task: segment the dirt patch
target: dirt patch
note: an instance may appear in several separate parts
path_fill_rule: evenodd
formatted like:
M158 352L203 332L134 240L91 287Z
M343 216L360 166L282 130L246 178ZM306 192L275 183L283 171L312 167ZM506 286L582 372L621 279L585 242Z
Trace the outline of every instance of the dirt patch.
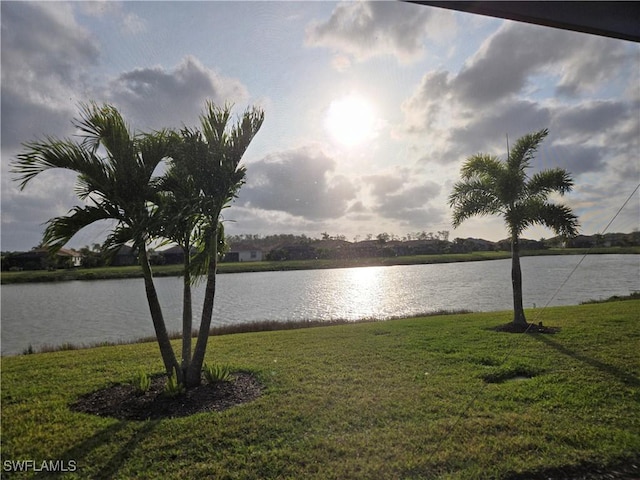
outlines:
M537 324L532 323L528 323L524 325L512 323L511 321L510 323L505 324L492 328L492 330L500 332L517 333L531 333L554 334L560 331L560 327L544 326L541 322Z
M154 376L151 380L151 386L147 392L142 393L130 384L117 384L83 395L69 407L74 411L125 420L143 420L182 417L204 412L220 411L255 400L261 395L263 387L253 374L240 372L233 375L232 380L213 384L203 383L197 387L193 387L182 394L172 397L165 394L166 375Z

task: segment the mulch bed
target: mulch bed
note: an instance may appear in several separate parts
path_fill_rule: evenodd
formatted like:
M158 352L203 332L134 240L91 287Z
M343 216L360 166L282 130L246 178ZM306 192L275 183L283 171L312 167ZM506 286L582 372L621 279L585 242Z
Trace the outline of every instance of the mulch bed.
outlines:
M538 324L529 323L525 325L516 324L512 322L492 328L492 329L499 332L518 333L535 333L552 334L556 333L560 331L559 327L544 326L541 322Z
M204 412L221 411L254 400L262 394L262 385L251 373L240 372L233 375L231 380L212 384L204 383L188 390L184 393L173 397L167 396L164 391L166 382L166 375L152 376L150 389L142 394L132 384L117 384L83 395L69 407L74 411L125 420L144 420L182 417Z

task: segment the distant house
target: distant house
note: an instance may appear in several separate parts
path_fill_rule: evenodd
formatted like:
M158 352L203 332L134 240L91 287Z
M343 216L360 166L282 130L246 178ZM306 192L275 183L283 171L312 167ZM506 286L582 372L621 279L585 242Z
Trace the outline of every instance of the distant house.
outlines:
M60 249L57 253L57 257L63 260L63 262L68 264L72 267L80 267L82 264L82 259L83 257L81 253L72 249Z
M36 248L26 252L22 252L11 255L6 259L6 263L10 269L35 270L40 270L64 268L72 268L81 266L82 262L82 254L72 249L60 249L55 255L51 255L50 250L46 248Z
M578 235L566 241L566 246L572 248L590 248L596 246L596 236Z
M495 243L487 240L475 238L468 238L464 239L460 238L455 238L451 251L451 253L464 253L476 251L493 251L497 248Z
M232 245L230 249L223 258L222 262L242 262L263 261L263 254L262 250L254 246L250 245Z
M184 264L184 253L182 247L176 245L176 246L171 247L159 252L162 256L164 260L164 264Z
M307 244L291 244L287 245L283 245L277 248L272 249L267 255L267 259L272 261L293 260L300 260L313 259L317 258L317 253L315 248Z
M138 258L136 253L132 246L123 245L117 252L113 257L110 264L113 266L128 266L137 264Z

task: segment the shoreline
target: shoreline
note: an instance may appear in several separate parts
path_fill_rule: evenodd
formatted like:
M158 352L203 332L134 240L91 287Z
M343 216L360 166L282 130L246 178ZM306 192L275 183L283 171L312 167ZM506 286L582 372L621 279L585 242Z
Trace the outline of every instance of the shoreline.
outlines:
M448 254L436 254L413 256L359 258L351 259L325 259L224 263L218 263L218 274L325 269L382 266L411 265L499 260L511 258L511 253L507 251L493 251L479 252ZM1 285L50 282L142 278L142 272L140 266L79 268L65 270L47 271L39 270L1 273L0 280ZM640 246L627 247L571 248L521 251L521 257L534 256L603 254L640 254ZM153 266L154 277L182 276L182 264Z

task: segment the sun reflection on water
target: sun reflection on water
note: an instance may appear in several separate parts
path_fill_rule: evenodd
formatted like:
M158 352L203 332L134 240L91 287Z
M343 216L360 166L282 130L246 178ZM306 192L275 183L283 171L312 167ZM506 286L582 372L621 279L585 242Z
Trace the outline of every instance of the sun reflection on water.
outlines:
M388 281L388 276L383 275L382 270L389 267L362 267L352 269L344 270L343 275L341 288L344 301L342 302L343 308L342 316L347 319L373 317L379 318L382 312L386 310L385 305L388 299L394 297L394 285Z

